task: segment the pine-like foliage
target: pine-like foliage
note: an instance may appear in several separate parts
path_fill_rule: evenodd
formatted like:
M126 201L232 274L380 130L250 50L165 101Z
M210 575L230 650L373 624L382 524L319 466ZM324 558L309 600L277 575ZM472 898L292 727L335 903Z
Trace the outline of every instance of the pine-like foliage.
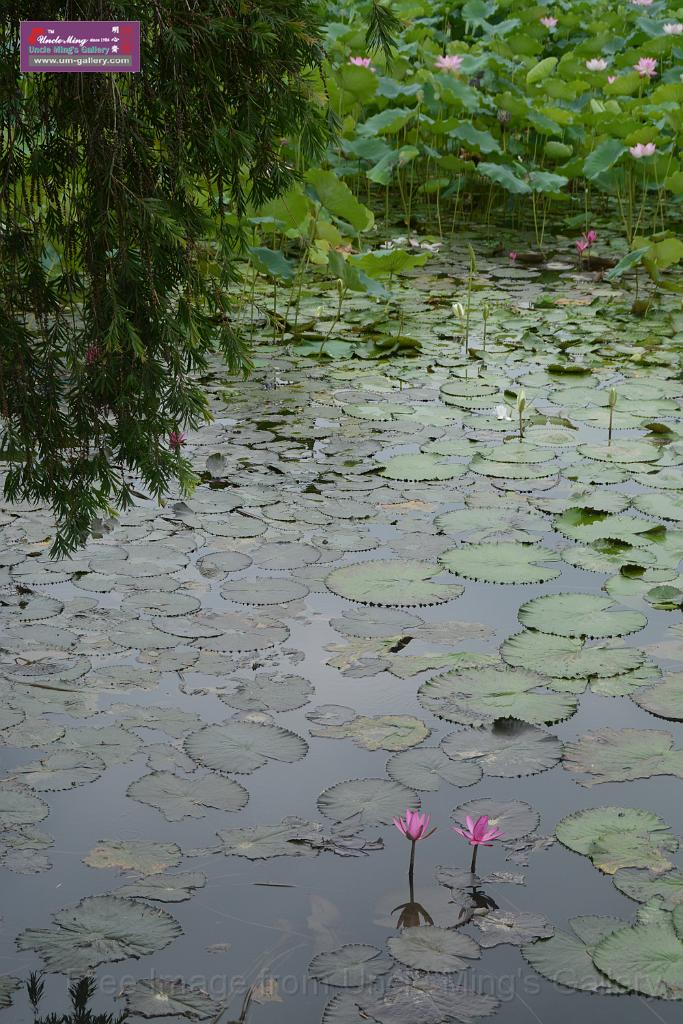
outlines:
M141 22L141 73L19 74L18 21L37 17L35 0L4 0L0 30L0 458L6 469L5 496L53 506L58 529L53 554L69 553L86 539L93 517L130 505L135 483L160 498L175 478L186 489L194 482L189 463L168 443L169 434L207 419L208 405L197 380L213 351L221 352L231 370L248 370L248 352L231 322L228 286L233 278L240 217L250 202L258 204L288 188L294 173L286 159L282 138L296 139L303 161L318 155L327 140L328 118L320 74L320 10L317 0L42 0L39 17L51 20L137 20Z

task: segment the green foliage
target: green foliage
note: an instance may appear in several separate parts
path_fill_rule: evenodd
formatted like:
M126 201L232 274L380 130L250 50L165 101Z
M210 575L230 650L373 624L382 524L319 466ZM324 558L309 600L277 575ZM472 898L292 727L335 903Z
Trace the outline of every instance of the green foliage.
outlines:
M52 553L64 554L83 542L95 517L131 505L137 485L160 499L175 479L186 492L196 481L189 464L168 436L209 419L209 408L196 376L208 371L211 353L221 354L230 369L245 372L250 366L246 346L235 328L229 288L235 277L235 251L240 242L240 220L249 204L263 204L288 188L296 174L283 138L294 141L303 162L318 155L328 136L328 119L321 76L320 7L315 0L262 0L237 4L219 0L190 9L171 1L122 0L112 11L91 0L79 4L78 17L88 20L111 16L142 22L140 74L19 74L18 21L36 16L35 4L10 0L0 27L0 91L5 99L0 115L0 320L0 408L4 423L0 441L0 460L6 462L5 495L12 500L52 504L58 529ZM71 4L53 0L41 6L40 17L57 20L75 17Z

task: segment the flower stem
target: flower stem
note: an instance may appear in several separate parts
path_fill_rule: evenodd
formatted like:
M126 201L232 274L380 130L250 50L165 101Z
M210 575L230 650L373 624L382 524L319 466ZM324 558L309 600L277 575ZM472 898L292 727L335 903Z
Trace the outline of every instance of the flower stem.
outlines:
M474 845L473 850L471 863L470 870L471 874L476 874L476 865L478 849L478 845Z
M409 879L409 884L412 891L413 883L414 867L415 857L416 841L412 839L411 844L411 853L409 869L408 875Z

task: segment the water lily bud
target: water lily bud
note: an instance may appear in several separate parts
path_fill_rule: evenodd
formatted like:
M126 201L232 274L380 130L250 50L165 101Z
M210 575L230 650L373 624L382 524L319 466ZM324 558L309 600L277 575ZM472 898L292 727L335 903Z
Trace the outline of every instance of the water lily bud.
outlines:
M452 309L455 316L461 319L465 318L465 309L462 303L457 302L452 304Z
M615 409L617 402L617 391L615 387L611 387L609 393L608 404L611 409Z
M519 413L523 413L526 407L526 401L524 389L520 389L517 396L517 409Z

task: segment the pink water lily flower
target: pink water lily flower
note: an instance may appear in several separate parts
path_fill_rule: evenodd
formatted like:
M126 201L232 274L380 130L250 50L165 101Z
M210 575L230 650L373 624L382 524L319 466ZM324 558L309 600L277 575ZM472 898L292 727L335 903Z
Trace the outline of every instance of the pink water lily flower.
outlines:
M550 16L546 16L541 18L540 17L540 22L543 26L552 31L557 26L558 22L557 18Z
M481 845L492 846L494 841L503 837L505 833L501 831L495 826L489 827L489 815L482 815L475 821L471 816L465 816L466 828L464 829L452 826L453 830L467 840L471 846L477 846Z
M398 830L408 839L413 843L426 838L435 830L429 833L430 815L426 813L422 814L407 808L405 818L398 817L393 819L393 823Z
M513 250L508 253L508 258L513 262L517 260L518 258L518 253Z
M656 145L652 142L647 143L639 143L629 148L629 152L633 158L638 159L645 157L653 156L656 151Z
M663 27L664 33L668 35L679 35L683 34L683 23L666 23Z
M605 59L601 58L593 58L586 61L586 68L591 71L604 71L608 67L608 63Z
M638 72L641 77L652 78L657 75L657 66L658 62L655 58L645 57L641 57L633 67Z
M608 75L607 80L608 84L612 84L617 80L617 76L615 75Z
M454 55L441 55L436 59L435 66L439 69L453 72L458 71L461 67L463 59L461 55L456 54Z
M181 448L186 442L186 436L183 432L173 431L169 435L168 442L171 449L176 452L179 452Z
M580 239L575 242L575 246L577 251L579 255L581 255L590 248L590 243L584 239Z
M350 57L348 63L351 65L359 66L369 68L371 68L371 58L367 57L358 56Z

